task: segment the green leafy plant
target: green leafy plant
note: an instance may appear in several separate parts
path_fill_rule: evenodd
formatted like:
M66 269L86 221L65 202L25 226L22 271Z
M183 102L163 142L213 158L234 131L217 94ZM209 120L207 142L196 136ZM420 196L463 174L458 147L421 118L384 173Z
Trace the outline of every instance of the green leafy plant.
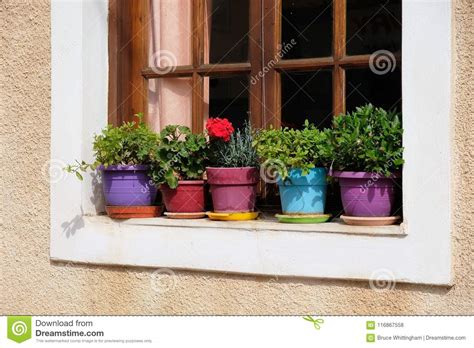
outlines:
M83 178L80 172L85 172L88 170L94 170L100 165L107 167L110 165L127 165L150 164L154 155L158 140L158 135L154 132L142 121L143 116L142 112L134 115L139 121L127 122L118 127L109 125L99 134L94 136L93 147L95 162L91 164L81 161L76 161L73 165L68 165L65 169L67 172L74 173L81 181Z
M331 132L329 133L334 154L333 161L333 169L340 170L361 171L378 173L387 176L400 168L404 162L403 159L402 135L403 131L400 120L400 115L393 111L387 111L382 108L377 108L370 104L357 108L354 112L344 115L340 115L334 118Z
M219 139L210 139L210 165L214 167L224 167L228 168L245 167L258 167L258 156L253 141L253 131L250 123L246 122L243 128L235 130L231 135L229 141L226 142Z
M176 125L167 125L160 133L160 142L156 151L154 161L152 162L150 175L155 184L162 184L166 183L172 189L177 188L179 180L186 180L201 179L205 169L205 165L208 158L208 146L204 134L193 134L188 127Z
M283 180L287 178L289 169L301 169L304 175L308 174L309 170L315 167L326 167L332 157L331 147L329 141L328 130L322 131L311 124L306 120L303 129L293 129L287 128L275 129L271 128L257 132L254 144L256 145L257 153L264 162L264 166L268 165L274 166Z

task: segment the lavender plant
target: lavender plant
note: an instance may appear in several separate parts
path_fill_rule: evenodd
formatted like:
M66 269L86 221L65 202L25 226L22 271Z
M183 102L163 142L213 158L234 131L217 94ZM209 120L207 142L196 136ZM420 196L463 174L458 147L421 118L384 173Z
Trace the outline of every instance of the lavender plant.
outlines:
M211 166L216 167L236 168L237 167L258 167L258 157L253 142L253 130L250 124L247 121L242 129L238 129L231 134L229 142L219 141L211 141L211 153L210 160Z

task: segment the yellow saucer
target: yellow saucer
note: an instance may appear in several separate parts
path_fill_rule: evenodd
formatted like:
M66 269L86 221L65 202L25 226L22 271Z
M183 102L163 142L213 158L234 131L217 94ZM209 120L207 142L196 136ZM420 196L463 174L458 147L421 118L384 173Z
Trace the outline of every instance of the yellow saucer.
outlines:
M207 216L212 220L225 221L236 221L253 220L257 218L259 214L258 212L250 212L230 213L226 213L206 212Z

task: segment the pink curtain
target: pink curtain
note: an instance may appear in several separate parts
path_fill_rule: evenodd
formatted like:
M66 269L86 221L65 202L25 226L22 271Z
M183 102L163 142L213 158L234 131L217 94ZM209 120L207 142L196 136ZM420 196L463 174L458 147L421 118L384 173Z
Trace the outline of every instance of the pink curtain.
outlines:
M166 68L173 65L192 65L192 0L150 0L151 24L149 63L151 67ZM158 131L168 124L181 124L191 127L192 121L192 78L160 78L149 80L148 102L150 123L154 130ZM204 62L209 63L210 25L210 16L212 8L212 0L207 0L205 4L207 13L205 25ZM209 78L204 78L204 121L206 121L209 111Z
M150 0L150 8L152 21L151 26L149 61L150 66L165 68L175 65L191 65L192 33L191 20L192 0ZM192 122L191 102L192 94L191 78L160 78L150 80L148 97L150 121L152 128L158 131L168 124L179 124L191 126Z

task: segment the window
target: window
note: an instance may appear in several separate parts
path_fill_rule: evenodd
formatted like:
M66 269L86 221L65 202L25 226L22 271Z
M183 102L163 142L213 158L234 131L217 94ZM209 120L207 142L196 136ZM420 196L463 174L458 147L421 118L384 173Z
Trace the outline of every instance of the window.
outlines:
M51 183L50 256L52 260L64 260L91 264L181 268L198 270L270 275L348 279L371 279L377 270L390 270L394 280L402 282L445 285L451 285L451 215L454 208L451 204L450 156L451 79L452 38L451 1L403 1L402 56L402 77L405 162L403 173L403 231L394 235L385 229L360 228L345 230L335 224L323 224L299 230L287 225L230 224L198 224L181 225L175 221L160 221L159 226L151 221L131 221L120 223L96 215L98 201L94 189L94 178L87 177L82 183L69 175ZM120 110L144 110L142 66L137 60L147 55L129 56L128 45L117 46L117 37L107 33L115 29L113 10L125 10L113 6L133 3L128 1L97 1L80 2L52 1L51 6L51 163L71 163L76 157L92 161L91 134L99 132L107 122L107 101L119 100ZM116 78L127 77L126 90L134 92L130 98L124 98ZM133 42L145 40L138 23L128 28L133 33ZM120 74L113 74L121 64L112 65L117 61L128 59ZM133 9L135 17L142 3L137 0ZM128 112L114 112L117 119ZM130 81L131 71L139 73Z
M130 74L121 74L122 82L115 85L116 95L132 96L129 100L113 99L110 110L121 109L121 115L131 115L148 104L148 120L158 128L167 123L183 123L193 127L193 131L201 131L206 117L226 116L239 126L249 117L255 127L264 127L268 125L298 127L307 119L321 127L330 126L331 117L369 102L388 109L401 109L401 0L181 0L138 0L132 5L127 1L111 2L111 14L126 20L111 21L113 34L118 36L123 58L110 55L111 65L119 65L111 73L116 75L132 62Z

